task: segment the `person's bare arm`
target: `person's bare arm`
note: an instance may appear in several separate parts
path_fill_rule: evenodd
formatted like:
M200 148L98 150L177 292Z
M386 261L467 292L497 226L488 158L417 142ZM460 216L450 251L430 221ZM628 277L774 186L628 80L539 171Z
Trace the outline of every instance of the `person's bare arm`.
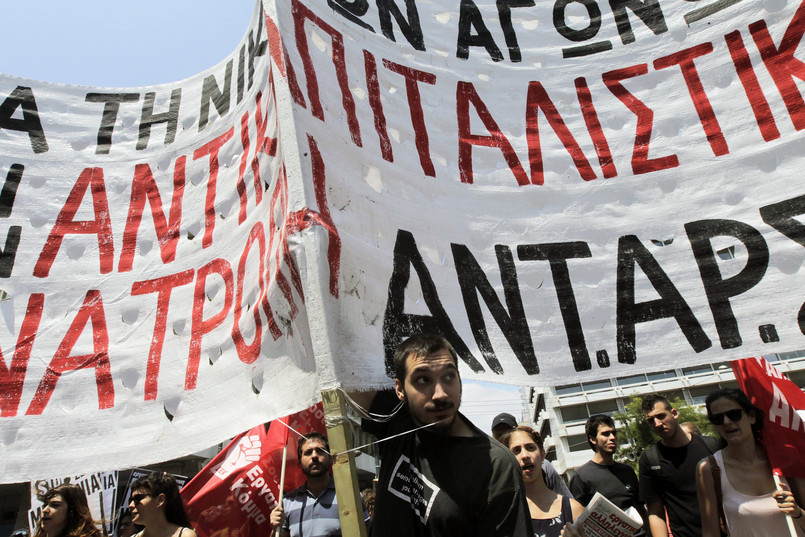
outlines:
M802 487L805 486L805 480L797 478L786 478L789 483L796 480L795 487L790 487L785 483L781 482L779 488L772 494L777 502L780 511L794 519L794 523L801 529L805 530L805 518L803 514L802 504L794 491L802 490Z
M643 521L643 529L646 535L651 535L650 527L649 522L649 517L645 505L641 504L636 504L635 508Z
M710 463L706 458L698 464L696 476L697 489L702 525L702 537L720 537L720 526L717 501L712 471Z
M664 505L661 500L654 500L647 503L646 508L648 514L649 526L651 534L651 537L668 537L668 532L666 522Z
M282 505L280 504L271 512L269 522L270 522L271 530L270 537L274 537L278 535L280 537L290 537L290 532L281 528L284 513Z

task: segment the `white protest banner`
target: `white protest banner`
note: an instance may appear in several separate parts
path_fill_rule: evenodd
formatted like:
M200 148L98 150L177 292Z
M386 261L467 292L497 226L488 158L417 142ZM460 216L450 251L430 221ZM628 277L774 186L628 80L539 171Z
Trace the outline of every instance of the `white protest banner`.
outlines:
M55 457L53 464L106 468L144 464L206 447L254 425L305 408L321 389L388 387L391 351L410 332L443 332L456 346L465 378L533 385L561 384L799 348L805 343L803 280L805 194L800 190L805 121L800 43L805 30L805 4L780 1L714 0L545 0L511 3L488 0L356 2L265 2L237 52L210 71L173 85L120 90L58 86L0 77L0 175L7 178L0 202L8 231L2 258L3 319L3 445L45 453L35 442L57 426L64 451L80 429L101 439L94 451L70 444L71 459ZM35 471L21 454L0 463L3 479ZM106 442L125 421L132 444Z
M529 384L560 384L727 359L754 350L765 352L802 347L805 324L803 297L790 291L802 285L805 201L799 176L805 114L800 83L805 77L799 46L805 27L805 4L778 2L640 2L546 1L514 5L466 0L455 11L438 2L399 2L374 6L333 1L328 9L297 1L277 14L288 56L287 71L300 153L311 155L312 166L303 157L303 176L324 177L332 218L341 239L341 294L328 300L328 349L336 370L321 380L356 388L380 385L388 377L378 366L382 357L389 364L393 347L412 331L425 330L447 334L462 357L465 377Z
M296 406L310 407L319 397L298 259L291 255L294 239L318 214L305 206L298 186L290 185L284 167L262 9L256 4L253 22L237 50L210 71L177 83L144 88L84 88L0 76L0 159L2 231L0 361L0 480L14 482L45 476L148 464L199 451Z
M114 524L114 508L116 504L116 495L118 483L118 472L100 472L63 478L38 480L32 483L31 494L31 508L29 512L29 527L32 535L41 516L43 505L38 497L51 489L67 483L79 486L85 493L93 520L100 523L104 535L111 535Z

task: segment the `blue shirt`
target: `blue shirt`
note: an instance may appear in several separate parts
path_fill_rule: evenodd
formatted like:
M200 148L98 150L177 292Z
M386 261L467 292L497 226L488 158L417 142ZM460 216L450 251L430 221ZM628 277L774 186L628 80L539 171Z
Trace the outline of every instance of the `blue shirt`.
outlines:
M288 531L292 537L341 537L341 529L334 480L330 475L330 480L324 491L316 498L304 485L289 493L283 498L284 522L282 527L283 531ZM369 522L368 512L363 504L365 522Z

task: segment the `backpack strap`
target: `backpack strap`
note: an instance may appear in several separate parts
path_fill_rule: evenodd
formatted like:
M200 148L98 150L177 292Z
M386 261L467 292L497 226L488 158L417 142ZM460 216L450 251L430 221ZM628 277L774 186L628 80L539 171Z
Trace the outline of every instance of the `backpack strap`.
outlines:
M656 444L652 444L646 451L646 455L649 465L652 470L660 468L659 454L658 449Z
M716 497L721 535L725 537L729 535L728 527L726 523L726 519L723 508L723 499L721 481L721 470L714 456L712 455L707 457L711 469Z

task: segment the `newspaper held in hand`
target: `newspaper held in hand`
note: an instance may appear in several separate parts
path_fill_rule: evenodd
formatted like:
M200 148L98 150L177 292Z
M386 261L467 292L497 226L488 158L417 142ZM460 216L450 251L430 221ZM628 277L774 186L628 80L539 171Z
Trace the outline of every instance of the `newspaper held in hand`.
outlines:
M575 522L574 527L586 537L633 537L641 530L643 523L636 512L630 515L619 508L597 491L586 508Z

